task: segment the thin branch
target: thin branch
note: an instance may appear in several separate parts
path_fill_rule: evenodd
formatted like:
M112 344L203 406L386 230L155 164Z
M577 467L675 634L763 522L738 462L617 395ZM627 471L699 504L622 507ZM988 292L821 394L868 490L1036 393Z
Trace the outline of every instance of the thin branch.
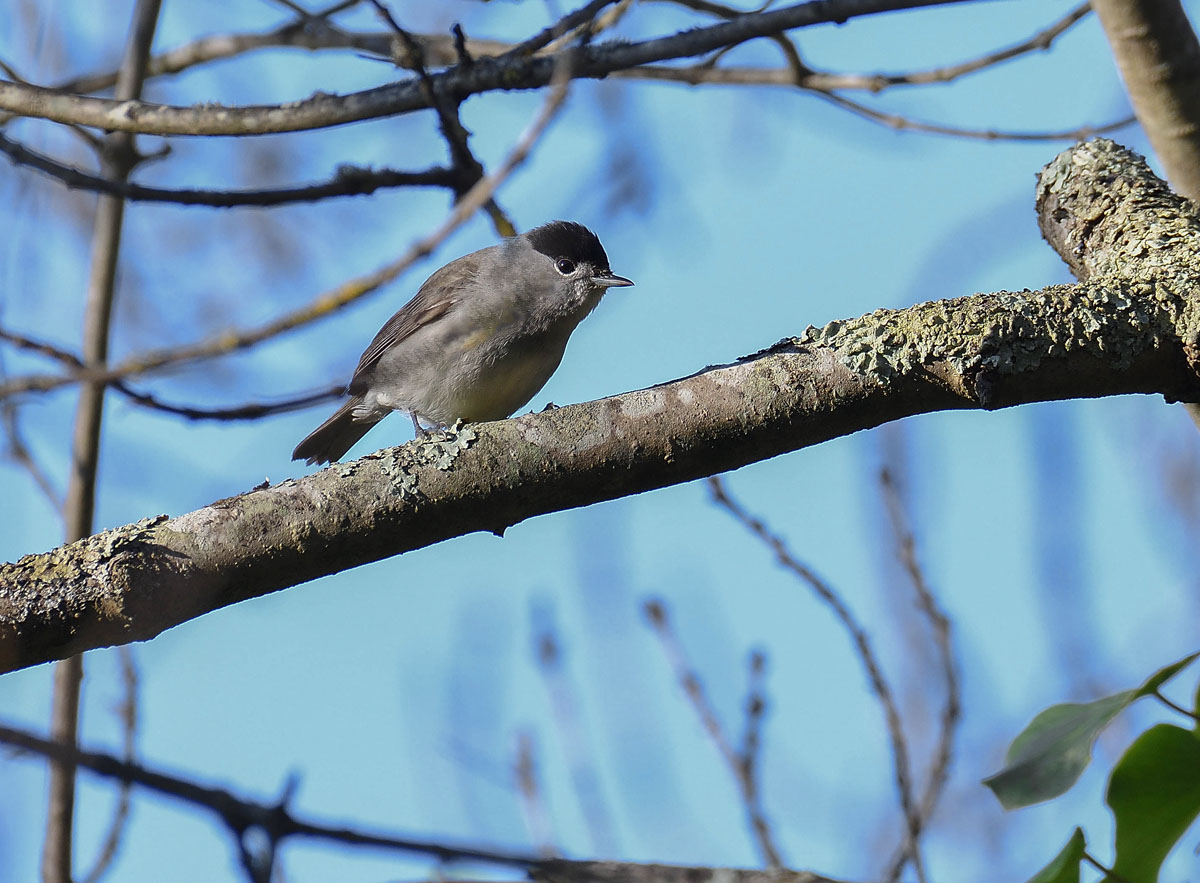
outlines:
M554 84L538 113L497 170L481 179L455 206L445 221L432 233L418 240L400 258L369 274L346 282L316 298L306 306L252 329L225 332L212 338L173 349L143 352L105 369L85 369L69 375L37 375L14 379L0 384L0 399L24 392L47 391L78 382L111 382L165 367L224 355L253 346L266 340L303 326L340 310L395 279L415 263L433 251L487 201L500 185L523 163L565 102L569 79L564 73Z
M0 109L21 115L112 130L164 135L221 135L244 136L306 130L389 116L430 107L419 77L343 96L320 94L286 104L234 107L212 104L192 108L64 94L56 90L0 81ZM727 45L788 30L889 11L962 3L970 0L827 0L821 3L802 3L772 11L744 15L722 23L639 42L611 42L584 48L571 63L572 77L603 78L615 71L674 58L701 56ZM480 59L468 68L456 67L432 75L438 91L463 97L495 90L538 89L553 80L561 54L524 58Z
M571 30L591 22L600 11L612 4L616 0L591 0L587 4L561 18L553 24L527 40L512 47L501 56L501 60L509 58L519 58L531 56L554 41L564 36Z
M102 370L107 362L112 311L115 299L115 277L120 249L125 203L116 197L102 196L98 202L92 235L91 260L83 322L82 362L89 368ZM90 382L82 385L76 408L71 447L71 468L64 506L65 527L68 541L82 539L93 532L96 484L106 383ZM49 798L42 858L43 883L71 883L73 876L73 817L75 797L75 766L52 762L49 773ZM115 90L117 100L132 101L141 96L146 64L158 22L161 0L137 0ZM83 673L82 655L59 661L55 670L51 730L54 740L71 747L78 742L78 714ZM140 160L132 132L112 132L105 137L100 157L105 178L125 179Z
M560 854L555 846L550 819L538 779L533 738L527 730L521 730L517 735L516 758L513 770L518 792L520 796L530 835L539 855L548 858Z
M314 201L335 197L367 195L384 188L405 187L443 187L457 191L460 177L452 170L435 167L421 172L407 172L388 169L379 170L347 165L339 167L333 177L326 182L285 188L244 190L173 189L152 187L91 173L60 162L0 134L0 149L14 164L31 168L51 176L69 188L93 191L132 201L150 201L224 208L246 206L262 207Z
M805 66L799 79L794 64L785 68L727 67L716 68L702 65L675 67L648 65L612 73L614 77L682 82L692 85L704 84L794 86L825 92L834 91L861 90L877 93L893 87L949 83L961 78L990 68L1028 53L1050 50L1055 40L1088 14L1091 2L1080 5L1046 28L1017 44L956 64L909 72L864 74L817 71ZM680 4L725 17L738 11L717 4L687 2Z
M901 131L915 131L977 140L1029 142L1056 141L1081 141L1122 129L1137 122L1136 117L1131 116L1095 127L1083 127L1069 130L1036 132L1020 132L989 129L973 129L920 121L896 114L880 111L861 103L833 93L814 91L813 94L870 121Z
M871 686L883 710L892 753L894 775L899 801L906 824L906 850L919 881L926 879L918 841L912 837L912 832L919 829L918 810L914 796L910 758L901 718L894 695L885 677L865 629L834 589L805 564L795 558L781 538L771 533L762 521L752 516L729 495L721 479L715 475L707 480L714 501L724 509L773 552L778 562L811 588L818 598L830 608L852 639Z
M122 723L122 762L133 763L136 755L136 741L138 722L138 700L139 678L132 651L127 645L118 648L117 656L121 670L121 680L124 687L124 697L117 710ZM109 869L119 849L127 824L131 807L132 783L123 780L118 786L117 803L110 826L92 869L80 879L85 883L97 883Z
M261 50L296 48L310 51L335 50L355 50L373 57L384 58L403 68L405 62L392 51L393 38L386 33L346 31L326 22L295 22L265 33L237 33L208 36L153 57L149 64L148 77L162 77L181 73L197 66ZM438 34L416 35L430 63L439 66L452 65L458 60L453 38ZM115 82L115 71L100 74L86 75L58 83L53 87L57 91L82 94L98 92L112 87ZM471 38L465 43L472 55L498 55L511 48L511 44L500 41Z
M468 860L522 868L537 864L537 857L518 853L422 840L384 833L330 825L296 816L284 803L266 803L239 797L225 789L203 785L141 764L125 762L109 754L64 745L6 725L0 725L0 742L63 763L88 770L100 777L137 786L211 812L240 840L247 831L260 830L275 838L298 837L345 845L377 847L384 850L431 855L445 861Z
M274 402L246 402L238 405L216 408L204 408L197 406L166 402L153 395L133 389L123 380L112 381L112 387L136 405L193 420L230 421L257 420L272 415L300 410L322 402L333 401L345 394L345 384L334 385L322 390Z
M259 419L266 416L293 411L336 398L344 394L345 384L333 385L325 389L273 402L252 402L217 408L193 406L166 402L149 393L135 389L123 380L117 379L108 382L112 388L137 405L194 420L215 420L226 421ZM49 357L69 368L79 370L85 366L80 358L47 342L38 340L0 328L0 340L8 342L21 349Z
M749 676L744 706L745 717L741 750L738 755L740 770L739 777L744 782L745 800L756 809L750 816L757 840L765 852L767 845L774 843L774 834L761 806L760 782L758 773L762 738L762 728L767 706L767 702L764 684L766 664L765 652L756 650L751 652L749 659Z
M610 77L701 84L796 86L822 91L862 90L876 92L895 87L948 83L1026 54L1045 50L1091 10L1086 2L1023 42L955 64L915 71L892 73L864 73L817 71L804 64L799 81L794 63L782 68L688 66L677 67L646 64L610 72ZM263 49L302 48L310 51L350 49L389 59L404 68L407 60L390 51L392 37L385 33L345 31L324 20L329 10L265 33L244 33L207 36L149 59L147 77L174 75L200 65ZM462 48L473 57L494 57L516 52L518 46L503 41L432 34L413 34L427 62L440 66L463 62ZM54 89L66 93L94 93L114 86L116 72L83 76L57 84ZM741 12L731 7L714 4L683 3L689 7L728 19ZM597 31L608 27L631 6L629 0L620 0L619 5L596 20ZM569 33L537 50L557 49ZM8 77L17 82L26 82L11 71Z
M426 101L436 112L441 133L448 146L452 167L455 173L455 199L460 199L485 175L483 166L471 151L468 141L469 135L459 116L460 105L464 97L452 92L439 91L438 84L430 75L425 66L423 50L419 42L406 30L400 26L382 0L368 0L384 23L388 25L402 44L407 62L415 71ZM500 236L513 236L517 232L511 221L492 196L483 205Z
M25 469L55 512L61 513L63 505L62 497L51 481L47 473L36 460L25 441L20 429L18 407L15 401L0 402L0 419L3 423L8 445L7 456Z
M613 855L619 852L610 813L605 803L594 762L594 752L589 729L582 720L576 696L577 690L567 674L562 650L549 610L541 611L535 609L534 635L537 666L548 694L553 722L556 727L578 803L591 839L591 852L595 855Z
M945 699L939 724L939 735L917 813L914 819L917 823L910 833L913 839L919 838L924 827L932 817L948 779L961 712L961 693L957 660L953 645L952 624L934 594L916 555L916 544L898 488L890 470L884 469L881 474L881 485L899 557L917 598L917 606L930 624L938 654L945 692ZM898 880L907 858L902 849L894 858L885 879Z
M735 750L727 737L703 686L701 679L689 660L681 642L670 625L665 605L660 599L645 603L643 610L658 637L672 670L692 705L701 723L726 763L736 782L754 839L765 864L772 870L783 869L784 862L775 843L771 827L765 815L755 774L756 767L754 761L757 751L757 724L752 729L753 741L746 744L755 754L744 754ZM750 721L761 716L762 709L750 707Z

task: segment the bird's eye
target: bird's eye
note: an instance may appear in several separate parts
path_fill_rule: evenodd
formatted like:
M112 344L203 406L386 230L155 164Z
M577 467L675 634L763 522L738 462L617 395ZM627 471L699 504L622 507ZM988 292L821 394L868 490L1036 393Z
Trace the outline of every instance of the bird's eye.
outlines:
M558 260L555 265L558 272L562 275L566 276L572 274L576 269L576 264L570 260L564 258Z

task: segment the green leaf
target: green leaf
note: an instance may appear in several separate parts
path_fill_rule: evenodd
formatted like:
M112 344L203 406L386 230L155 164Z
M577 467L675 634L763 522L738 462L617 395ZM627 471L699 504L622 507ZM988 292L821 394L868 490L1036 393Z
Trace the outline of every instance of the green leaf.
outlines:
M1081 828L1077 827L1066 845L1052 861L1028 881L1028 883L1079 883L1080 877L1079 866L1085 852L1086 842Z
M1092 747L1099 734L1115 716L1139 698L1153 693L1164 683L1197 658L1198 653L1158 670L1137 689L1125 691L1087 703L1068 703L1053 706L1039 713L1012 743L1007 753L1005 767L998 773L984 780L1006 809L1014 809L1057 797L1073 786L1090 761Z
M1116 819L1116 862L1112 870L1114 876L1132 883L1155 883L1162 863L1172 848L1200 813L1200 742L1194 732L1173 725L1159 724L1139 736L1117 763L1110 778L1106 799Z
M1073 785L1090 761L1092 746L1098 735L1113 718L1139 697L1137 691L1129 690L1086 704L1069 703L1053 706L1039 713L1011 745L1007 754L1005 767L998 773L984 780L1006 809L1019 808L1059 796Z

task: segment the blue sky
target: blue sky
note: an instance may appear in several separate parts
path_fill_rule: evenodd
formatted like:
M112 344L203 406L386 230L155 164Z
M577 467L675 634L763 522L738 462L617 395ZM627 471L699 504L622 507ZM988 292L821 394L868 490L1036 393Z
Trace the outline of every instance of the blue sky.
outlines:
M573 756L594 767L612 835L602 857L704 864L757 864L732 780L678 688L640 605L662 597L727 729L739 733L749 651L767 652L769 707L762 760L764 806L790 865L855 880L875 874L900 831L883 722L848 639L830 615L695 484L529 521L498 537L476 534L216 612L133 647L141 679L138 755L146 762L267 798L298 773L297 811L399 832L521 847L533 842L511 772L522 733L532 740L556 844L576 858L598 851L570 775ZM1193 542L1166 494L1168 469L1195 469L1195 430L1180 408L1134 397L921 417L745 468L727 479L730 489L838 589L870 630L910 717L913 749L923 760L940 698L925 636L898 568L876 477L884 459L901 468L921 562L955 624L964 688L964 722L949 789L926 849L936 879L1019 879L1034 872L1082 823L1099 858L1111 857L1102 788L1113 757L1158 712L1142 708L1101 741L1096 765L1066 799L1007 815L977 781L998 768L1007 742L1043 706L1120 690L1197 648ZM497 197L522 229L559 216L585 222L600 234L615 269L638 285L612 292L574 336L561 368L531 405L571 403L652 385L748 354L813 324L931 299L1070 281L1065 267L1036 232L1034 174L1066 144L991 142L892 132L792 91L651 85L582 81L532 159ZM263 321L392 259L446 216L442 192L390 192L312 206L234 212L141 205L130 207L113 350L118 355ZM187 423L111 399L106 415L97 527L191 510L218 498L310 471L288 459L295 442L325 417L326 406L250 424ZM958 83L864 97L891 111L963 126L1031 131L1103 124L1129 113L1097 22L1084 20L1052 49ZM162 398L212 406L293 394L344 380L374 332L437 265L495 240L489 225L476 218L406 277L333 319L232 358L145 381ZM5 166L0 191L10 233L0 245L0 323L76 347L92 201ZM167 186L243 187L323 179L341 162L417 168L444 159L432 117L421 115L284 138L174 142L171 158L146 167L141 181ZM816 68L869 72L948 64L1030 36L1073 4L1030 0L914 11L796 33L802 55ZM274 102L388 82L388 67L353 55L279 51L215 65L149 87L152 101ZM199 881L238 877L228 836L204 816L140 794L113 879ZM40 83L113 65L129 15L64 1L38 4L32 46L23 28L0 35L0 55ZM35 880L46 794L42 763L4 756L0 765L0 879ZM62 524L21 466L0 463L0 554L6 561L59 544ZM420 32L462 21L469 35L519 38L548 20L543 3L394 4L401 21ZM289 881L418 879L429 862L298 844L282 854ZM157 49L206 33L267 28L284 18L271 4L167 4ZM473 97L462 110L484 164L497 164L540 105L539 93ZM120 689L115 651L88 654L83 719L84 744L116 750ZM20 414L29 446L62 488L74 394L27 399ZM0 678L2 716L42 731L49 716L50 666ZM533 649L538 624L550 621L561 643L578 730L559 727ZM78 863L86 868L109 821L112 790L84 776L79 808ZM618 34L629 39L698 21L668 4L638 5ZM43 149L85 160L73 141L28 122L9 130ZM408 420L393 416L370 433L356 453L408 439ZM773 47L752 43L729 56L736 63L777 63ZM1192 837L1172 860L1170 880L1197 874ZM45 367L5 353L10 374ZM1147 153L1140 131L1126 128L1116 139ZM628 193L613 188L613 168L633 175Z

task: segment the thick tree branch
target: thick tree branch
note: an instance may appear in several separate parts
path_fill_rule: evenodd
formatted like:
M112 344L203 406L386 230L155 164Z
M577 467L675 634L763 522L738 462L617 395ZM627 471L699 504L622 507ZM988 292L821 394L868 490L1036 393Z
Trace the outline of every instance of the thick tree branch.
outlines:
M219 502L177 518L151 518L0 567L0 670L14 669L95 647L141 640L210 610L473 531L501 532L526 518L693 480L915 414L951 409L1006 407L1030 402L1133 393L1157 393L1173 400L1200 400L1195 367L1200 328L1200 218L1194 205L1175 195L1134 155L1102 139L1069 149L1042 171L1037 206L1048 239L1086 282L1029 292L984 294L875 313L809 330L756 355L661 386L419 441Z
M1200 198L1200 43L1179 0L1092 0L1092 5L1105 31L1135 112L1166 172L1173 187L1180 193L1194 199Z
M400 82L344 96L321 94L283 105L232 107L210 104L191 108L78 96L36 86L0 81L0 111L111 130L164 135L252 135L322 128L429 108L428 90L418 76ZM571 73L575 78L603 78L614 71L674 58L690 57L782 31L896 10L964 2L969 0L817 0L775 10L744 15L727 22L635 43L611 42L571 51ZM501 58L479 58L470 66L459 65L430 77L436 92L465 97L487 91L535 89L547 85L553 77L558 55L527 57L508 55Z

